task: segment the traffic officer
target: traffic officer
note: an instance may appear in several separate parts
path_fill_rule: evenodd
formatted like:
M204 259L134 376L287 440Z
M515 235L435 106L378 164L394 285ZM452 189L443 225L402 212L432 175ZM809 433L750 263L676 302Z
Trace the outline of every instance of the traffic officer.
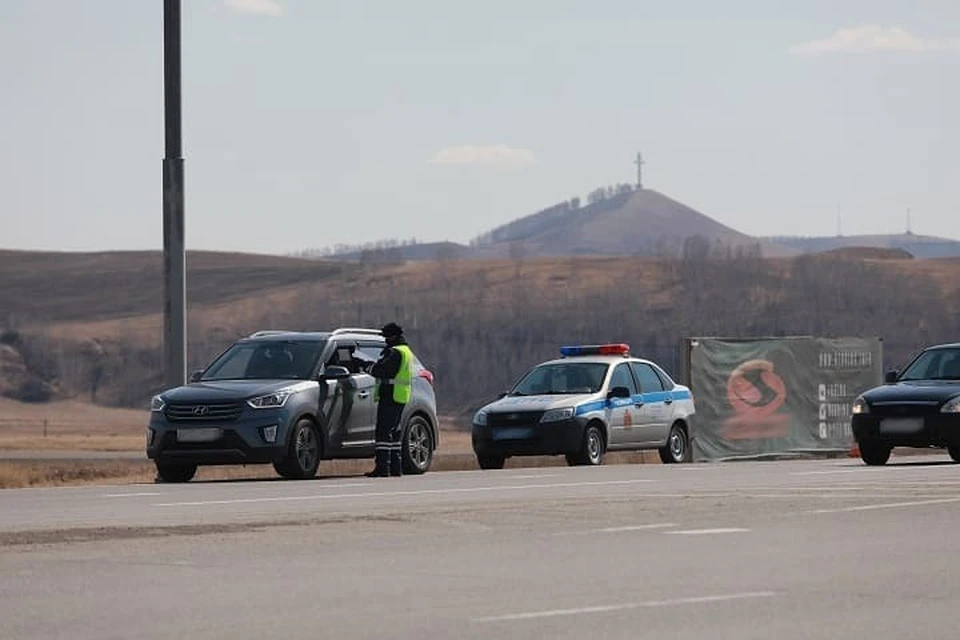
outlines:
M380 330L386 341L386 347L382 350L380 357L370 370L371 375L376 378L375 397L377 404L377 414L375 438L375 469L366 475L370 477L402 476L402 435L401 420L403 411L412 394L413 370L414 355L405 338L401 327L391 321Z

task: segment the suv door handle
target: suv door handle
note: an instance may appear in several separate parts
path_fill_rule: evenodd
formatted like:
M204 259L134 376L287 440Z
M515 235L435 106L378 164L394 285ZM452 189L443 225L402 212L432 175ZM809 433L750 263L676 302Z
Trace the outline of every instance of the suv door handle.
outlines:
M639 408L639 407L643 407L645 403L642 401L640 401L635 403L635 406Z
M664 400L664 404L669 405L673 403L673 399L669 398L668 398Z
M368 398L370 394L369 391L360 391L358 394L359 398L363 399Z

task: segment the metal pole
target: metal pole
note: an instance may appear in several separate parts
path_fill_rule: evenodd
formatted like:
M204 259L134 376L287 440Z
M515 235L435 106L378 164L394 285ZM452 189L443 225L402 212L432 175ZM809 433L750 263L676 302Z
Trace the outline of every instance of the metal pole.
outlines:
M186 381L186 327L184 203L184 162L182 156L181 95L181 0L164 0L164 77L165 111L165 155L162 169L163 189L164 325L163 345L164 353L164 378L167 388L183 385Z

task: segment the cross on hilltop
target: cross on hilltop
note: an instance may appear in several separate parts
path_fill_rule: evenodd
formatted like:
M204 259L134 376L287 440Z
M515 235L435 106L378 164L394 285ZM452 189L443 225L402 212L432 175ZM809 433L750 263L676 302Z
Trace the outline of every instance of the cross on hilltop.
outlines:
M643 166L646 164L642 157L642 153L638 152L636 158L634 162L637 166L637 189L642 191L643 187Z

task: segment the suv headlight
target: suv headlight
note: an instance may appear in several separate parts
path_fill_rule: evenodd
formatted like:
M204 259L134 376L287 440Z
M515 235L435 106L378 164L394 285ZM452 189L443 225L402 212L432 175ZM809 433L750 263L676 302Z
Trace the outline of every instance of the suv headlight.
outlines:
M161 396L157 395L152 398L150 406L150 412L161 412L165 407L165 401Z
M474 424L481 426L487 426L487 421L488 415L486 410L480 409L475 415L473 419Z
M857 415L868 414L870 411L869 406L865 399L861 396L854 400L852 407L852 414Z
M557 422L571 419L574 415L574 410L571 406L566 408L552 409L545 412L540 421L542 423Z
M273 393L248 400L248 405L255 409L263 409L283 407L287 400L293 392L289 390L282 390Z
M941 413L960 413L960 396L959 396L952 399L945 403L941 409Z

